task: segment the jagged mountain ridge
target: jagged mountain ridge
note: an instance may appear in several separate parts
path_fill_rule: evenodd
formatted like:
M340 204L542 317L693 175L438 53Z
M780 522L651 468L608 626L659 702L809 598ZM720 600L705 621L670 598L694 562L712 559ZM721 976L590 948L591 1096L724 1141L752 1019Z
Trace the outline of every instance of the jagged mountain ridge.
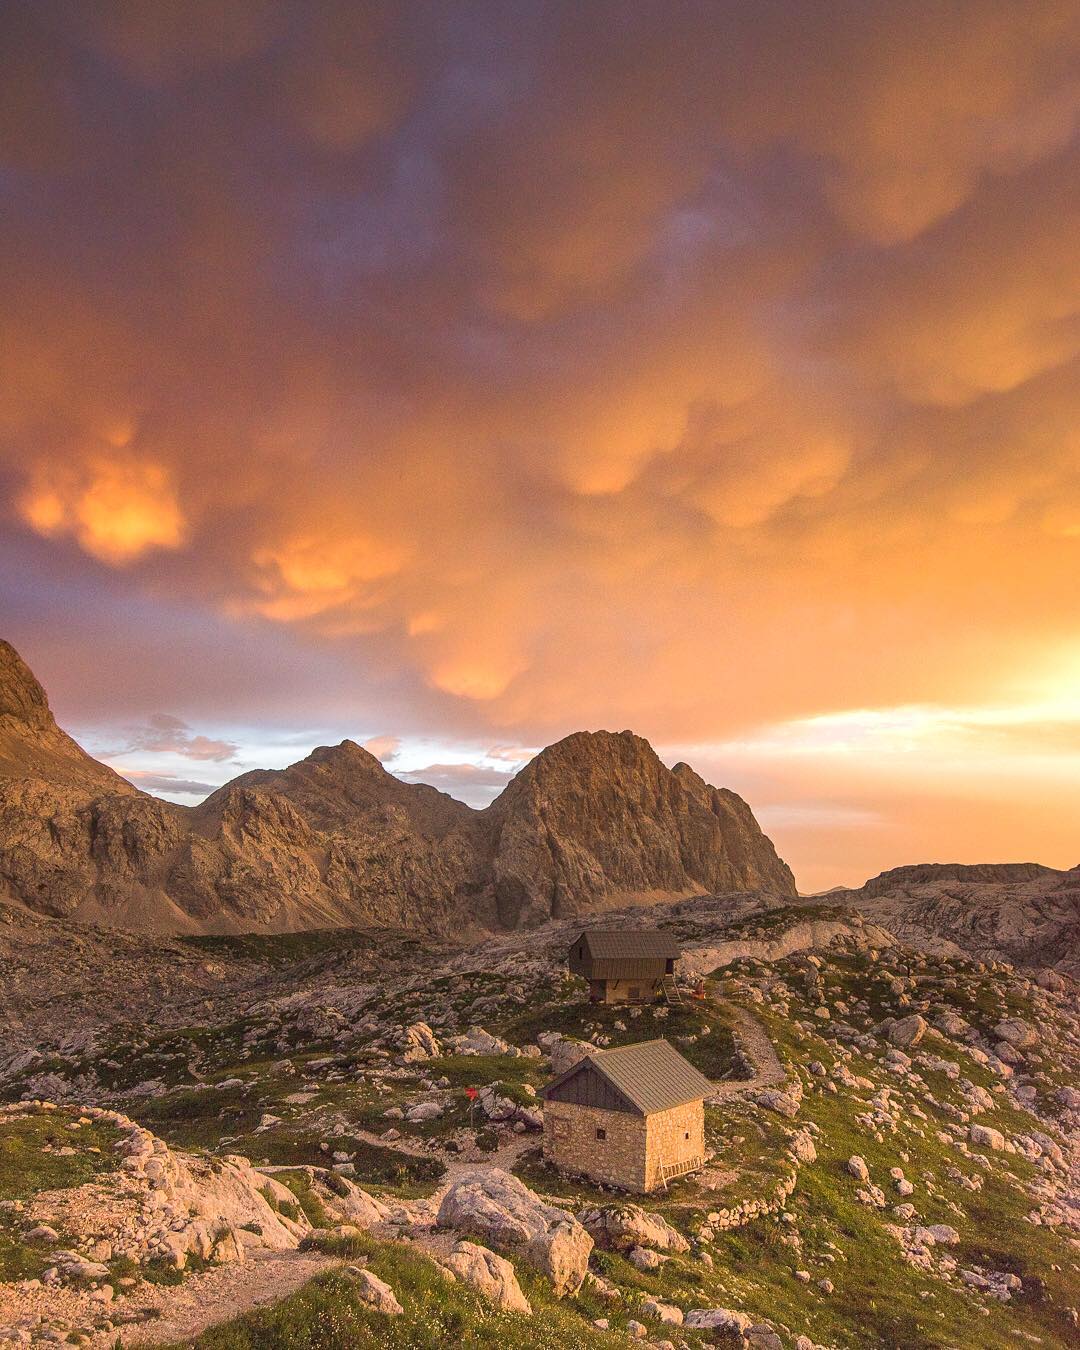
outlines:
M578 732L539 754L485 811L474 810L429 786L402 782L351 740L319 749L288 769L245 773L194 808L178 806L143 793L87 754L55 724L43 689L10 644L0 643L0 895L39 913L122 927L165 932L281 930L382 923L440 932L527 926L636 899L659 899L726 890L760 890L794 896L794 880L744 802L728 790L711 788L685 765L669 771L645 740L630 733Z

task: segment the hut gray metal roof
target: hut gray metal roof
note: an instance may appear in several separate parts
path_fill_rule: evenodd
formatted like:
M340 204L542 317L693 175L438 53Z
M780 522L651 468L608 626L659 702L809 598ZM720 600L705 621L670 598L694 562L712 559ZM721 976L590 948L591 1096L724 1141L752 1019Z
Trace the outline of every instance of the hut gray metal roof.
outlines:
M539 1095L546 1099L558 1088L577 1074L590 1069L596 1072L643 1116L706 1098L715 1090L713 1084L692 1065L664 1038L653 1040L595 1052L581 1060L542 1089Z
M672 935L661 930L636 929L607 930L603 929L586 929L572 942L571 946L584 942L593 958L602 959L635 958L677 959L681 954L681 948Z

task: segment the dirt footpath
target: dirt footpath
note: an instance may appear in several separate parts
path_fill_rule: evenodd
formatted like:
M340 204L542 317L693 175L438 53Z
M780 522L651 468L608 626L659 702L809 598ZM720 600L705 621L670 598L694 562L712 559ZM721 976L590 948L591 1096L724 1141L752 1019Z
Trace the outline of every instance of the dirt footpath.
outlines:
M313 1252L294 1251L260 1256L241 1262L229 1263L188 1277L182 1285L159 1290L154 1297L147 1298L140 1289L140 1305L159 1308L161 1316L149 1322L103 1335L93 1345L113 1346L119 1333L122 1346L151 1345L191 1340L207 1329L260 1307L280 1302L318 1274L342 1264L341 1260Z

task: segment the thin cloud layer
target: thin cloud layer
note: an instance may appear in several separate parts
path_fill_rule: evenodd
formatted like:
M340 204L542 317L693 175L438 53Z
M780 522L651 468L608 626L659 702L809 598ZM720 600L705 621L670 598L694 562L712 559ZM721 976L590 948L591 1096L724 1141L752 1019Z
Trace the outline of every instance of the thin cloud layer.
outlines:
M729 743L753 727L852 709L992 706L1033 667L1068 668L1080 558L1078 12L1067 0L958 4L635 3L297 4L266 0L186 6L24 0L6 7L0 41L0 345L0 485L4 596L16 638L75 717L103 725L169 705L188 719L302 730L331 722L460 744L538 744L580 726L631 726L659 743ZM103 646L129 668L107 681L93 679ZM168 639L198 661L164 657ZM921 852L914 824L900 845Z
M175 716L159 713L151 716L146 726L134 729L124 747L111 752L112 757L141 752L179 755L185 758L204 761L225 762L234 759L239 748L235 743L194 733L187 724Z

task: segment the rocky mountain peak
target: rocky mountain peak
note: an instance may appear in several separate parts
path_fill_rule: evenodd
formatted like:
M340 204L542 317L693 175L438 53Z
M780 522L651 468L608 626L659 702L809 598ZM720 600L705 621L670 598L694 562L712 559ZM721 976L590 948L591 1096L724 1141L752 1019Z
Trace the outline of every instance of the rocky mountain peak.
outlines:
M349 772L364 771L380 776L385 775L387 771L380 760L362 746L347 738L336 745L315 747L302 763L323 765Z
M83 793L90 791L132 794L137 790L112 770L92 758L70 737L58 727L50 708L45 690L15 648L8 642L0 640L0 779L40 781Z
M510 927L610 906L627 897L671 898L720 891L764 889L783 895L795 895L794 880L744 802L733 793L711 787L689 769L678 775L664 764L648 741L629 731L576 732L544 750L525 766L484 814L494 831L494 887L499 919Z
M45 690L13 646L6 641L0 639L0 718L11 719L31 729L43 729L56 727Z
M617 732L599 730L572 733L542 750L520 770L493 807L505 800L512 801L526 792L571 789L583 790L604 780L611 784L644 783L668 772L648 741L628 730Z
M733 793L711 787L689 769L669 771L647 741L629 731L576 732L536 755L486 811L477 811L428 785L402 781L352 739L321 747L288 768L245 772L190 809L143 794L80 749L53 721L43 689L12 648L4 645L0 723L0 813L7 824L0 845L0 891L42 912L125 926L171 929L293 929L363 923L395 923L422 930L455 931L474 923L510 928L603 909L630 898L642 902L724 891L761 889L793 896L794 881L744 802Z

